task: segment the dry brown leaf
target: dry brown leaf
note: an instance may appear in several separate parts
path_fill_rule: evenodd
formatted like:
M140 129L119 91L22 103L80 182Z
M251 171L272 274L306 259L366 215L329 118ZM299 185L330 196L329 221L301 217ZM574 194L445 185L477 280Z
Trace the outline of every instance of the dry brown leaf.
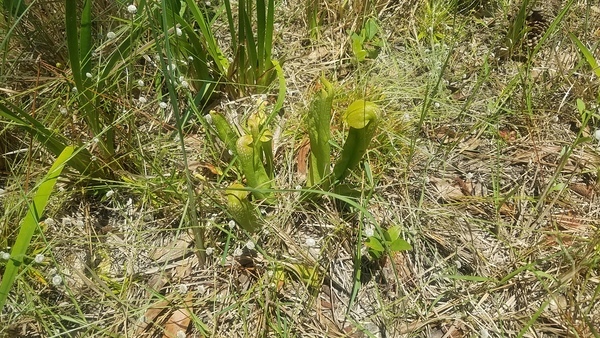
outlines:
M151 324L155 323L158 316L169 306L170 300L165 299L155 303L148 308L142 318L141 317L136 325L136 332L135 336L139 336L143 332L147 331Z
M302 176L305 176L307 173L307 169L308 159L310 148L310 142L306 141L299 147L298 151L297 160L297 173Z
M165 325L164 330L163 338L173 338L177 337L177 333L180 331L186 332L191 320L189 311L186 309L177 309L170 317Z
M594 190L593 187L583 183L573 183L569 185L569 188L576 193L588 199L592 198L594 194Z
M194 296L193 292L188 292L182 306L184 308L180 308L174 311L165 324L164 329L163 338L173 338L177 337L177 333L180 331L186 332L189 325L191 321L191 314L188 309L192 306L192 300Z
M453 183L446 179L440 179L435 177L430 179L430 181L434 186L438 194L438 198L446 202L455 201L460 199L465 196L459 187L455 186Z

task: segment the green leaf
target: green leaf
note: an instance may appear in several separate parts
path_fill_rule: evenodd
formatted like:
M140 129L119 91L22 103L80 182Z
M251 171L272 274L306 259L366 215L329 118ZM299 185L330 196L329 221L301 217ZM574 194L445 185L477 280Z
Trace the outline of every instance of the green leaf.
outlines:
M576 38L574 34L570 33L569 34L570 37L577 46L590 66L597 77L600 77L600 67L597 62L597 61L591 51L580 41Z
M586 110L586 107L584 102L579 97L576 101L577 107L579 112L582 113Z
M365 38L367 41L371 41L375 37L379 30L379 28L374 19L369 18L365 24L364 28L365 34Z
M0 284L0 310L2 310L8 296L10 290L16 278L20 266L22 265L24 256L26 253L34 233L38 225L56 182L62 171L66 163L72 155L74 148L70 146L65 148L56 160L45 177L40 183L36 193L26 215L21 224L15 243L12 248L10 260L7 262L2 280Z
M382 244L377 238L373 237L370 237L365 241L365 245L369 248L376 251L380 252L384 252L385 250L384 246Z
M385 238L386 236L386 241L391 242L397 241L395 240L398 239L400 235L400 227L396 225L391 227L384 232Z
M395 252L403 251L412 250L412 247L408 242L401 238L398 238L390 244L390 251Z

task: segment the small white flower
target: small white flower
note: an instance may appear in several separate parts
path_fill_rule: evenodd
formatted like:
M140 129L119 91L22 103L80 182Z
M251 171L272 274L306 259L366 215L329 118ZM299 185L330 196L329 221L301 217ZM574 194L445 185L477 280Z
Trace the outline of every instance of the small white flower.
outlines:
M316 242L315 239L311 238L307 238L305 242L305 243L308 247L312 247L316 246Z
M77 93L78 91L78 89L75 85L72 89L73 94L74 93Z
M138 80L137 83L138 86L143 87L144 85L144 81L142 80Z
M245 246L250 250L254 250L255 248L255 243L252 241L248 241Z
M93 145L94 144L97 144L99 141L100 140L96 137L95 136L92 140Z
M87 78L91 79L92 78L92 74L88 72L85 74Z
M60 112L62 115L66 115L68 111L66 107L62 107L60 108Z
M5 260L9 260L10 258L10 254L3 251L0 251L0 259Z
M52 284L56 286L57 286L61 285L63 281L61 276L59 275L54 275L52 278Z
M243 250L240 248L236 248L233 253L234 256L241 256L243 254Z
M116 36L117 35L113 32L111 31L107 33L107 38L110 40L114 39Z
M161 109L166 109L168 105L166 102L161 102L160 101L159 106Z
M186 294L188 291L188 286L184 284L180 284L178 287L178 289L179 293L184 294Z
M302 186L300 185L296 185L295 188L297 190L301 190L302 188Z
M186 338L186 334L183 330L179 330L178 332L177 330L176 337L177 338Z
M234 229L236 224L234 220L230 220L228 223L228 225L230 229Z
M364 233L365 231L365 236L368 237L372 237L374 234L374 229L371 227L367 227L366 229L365 227Z
M147 100L144 96L140 96L138 99L138 101L142 104L148 103L147 102Z
M214 248L212 247L207 247L205 251L206 251L206 255L210 256L211 255L214 253Z
M44 261L45 258L43 254L37 254L34 259L35 263L40 264Z
M474 176L474 174L470 172L468 172L465 176L466 180L472 180Z
M178 36L182 36L182 31L178 26L176 29L176 35Z
M193 61L194 60L193 56L188 56L188 60L191 61Z
M184 88L188 88L189 86L188 82L184 80L185 81L181 81L181 86Z
M136 14L137 12L137 8L136 6L132 4L127 7L127 11L132 14Z
M208 124L212 124L212 116L210 114L206 114L205 116L204 114L204 118Z
M112 190L107 191L105 195L108 199L109 198L115 193L114 190L110 189Z
M201 295L202 294L206 291L206 289L204 285L199 285L198 287L198 291Z
M172 65L167 65L167 70L170 71L175 71L177 68L175 64L170 64Z
M46 218L44 222L45 222L45 224L49 226L53 226L56 225L56 221L52 218Z
M97 157L94 155L92 156L91 156L90 160L93 162L97 161Z
M600 140L600 129L597 129L594 133L594 138L596 138L599 142Z
M178 79L179 82L183 82L185 78L183 77L185 76L179 76Z

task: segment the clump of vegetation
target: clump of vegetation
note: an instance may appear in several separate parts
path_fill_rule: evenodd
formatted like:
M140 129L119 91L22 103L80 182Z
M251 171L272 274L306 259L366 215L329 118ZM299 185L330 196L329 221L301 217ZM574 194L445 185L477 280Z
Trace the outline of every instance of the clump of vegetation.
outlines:
M586 337L599 335L598 276L600 237L596 228L600 130L598 49L600 15L592 6L572 1L431 0L426 2L377 0L277 2L273 0L208 1L176 0L123 2L109 0L42 3L4 0L0 22L0 244L0 336L158 336L342 336L502 336L553 335Z

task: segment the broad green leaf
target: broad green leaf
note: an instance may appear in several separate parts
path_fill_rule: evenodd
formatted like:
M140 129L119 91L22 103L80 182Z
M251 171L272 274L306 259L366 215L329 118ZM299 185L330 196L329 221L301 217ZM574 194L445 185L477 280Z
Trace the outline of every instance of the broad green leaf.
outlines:
M397 225L395 225L386 230L385 233L386 241L390 242L394 242L395 240L399 238L400 234L400 227Z
M385 250L384 246L382 244L377 238L373 237L369 237L365 242L365 245L373 250L380 252L384 252Z
M389 249L393 252L412 250L412 247L408 242L401 238L398 238L390 244L390 248Z

